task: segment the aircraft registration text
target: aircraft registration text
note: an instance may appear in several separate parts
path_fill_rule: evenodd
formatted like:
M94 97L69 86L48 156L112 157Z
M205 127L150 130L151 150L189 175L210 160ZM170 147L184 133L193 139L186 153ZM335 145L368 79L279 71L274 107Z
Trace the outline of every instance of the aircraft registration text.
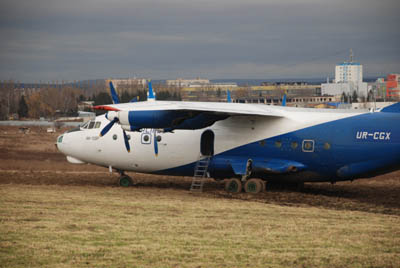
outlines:
M366 131L357 131L356 136L356 140L373 141L390 141L391 139L391 132L381 131L370 131L372 132Z

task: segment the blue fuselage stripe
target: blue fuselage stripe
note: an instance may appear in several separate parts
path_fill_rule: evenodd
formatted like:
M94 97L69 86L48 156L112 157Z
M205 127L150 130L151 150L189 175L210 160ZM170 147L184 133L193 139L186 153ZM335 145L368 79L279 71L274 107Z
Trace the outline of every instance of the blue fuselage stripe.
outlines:
M250 159L276 159L299 162L306 166L308 171L319 175L321 180L352 179L365 176L372 170L389 168L400 165L400 114L396 113L370 113L329 122L302 129L237 147L214 156L210 166L210 174L218 174L217 166L221 168L220 164L215 164L218 159L225 159L241 157L246 161ZM194 162L187 165L157 172L161 174L177 174L189 176L193 175ZM229 172L228 166L223 172ZM226 174L227 178L235 174ZM266 176L273 177L273 173Z

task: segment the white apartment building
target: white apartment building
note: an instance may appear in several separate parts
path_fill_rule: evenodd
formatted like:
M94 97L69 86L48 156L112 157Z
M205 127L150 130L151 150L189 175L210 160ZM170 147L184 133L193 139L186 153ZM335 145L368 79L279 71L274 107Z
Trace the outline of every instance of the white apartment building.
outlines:
M352 96L355 90L357 93L358 97L368 97L368 87L367 83L363 82L363 67L360 63L352 62L353 61L337 64L335 70L335 76L334 83L329 83L329 81L325 84L321 84L321 95L341 95L344 93L348 95Z
M336 65L335 72L335 83L347 83L351 82L355 84L362 83L363 79L363 67L360 63L350 62L346 62Z

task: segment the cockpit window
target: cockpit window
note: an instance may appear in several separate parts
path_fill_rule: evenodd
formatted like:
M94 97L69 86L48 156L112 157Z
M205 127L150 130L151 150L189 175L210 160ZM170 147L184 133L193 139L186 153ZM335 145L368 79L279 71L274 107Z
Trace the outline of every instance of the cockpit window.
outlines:
M101 122L99 121L98 120L95 124L95 128L100 128Z
M95 124L95 121L90 121L89 124L88 129L93 129Z
M89 122L87 122L81 126L82 129L86 129L88 126Z

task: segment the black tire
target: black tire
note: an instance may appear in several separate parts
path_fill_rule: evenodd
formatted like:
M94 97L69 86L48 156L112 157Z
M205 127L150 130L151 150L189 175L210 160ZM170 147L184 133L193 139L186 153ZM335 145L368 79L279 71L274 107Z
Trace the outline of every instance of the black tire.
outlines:
M246 183L245 182L244 189L246 193L251 193L255 194L261 192L263 189L263 182L259 179L249 179Z
M129 187L134 185L133 181L132 180L129 176L124 175L119 178L119 186L124 187Z
M235 179L228 179L225 184L225 190L230 193L240 193L242 190L242 183L239 179L233 178Z

